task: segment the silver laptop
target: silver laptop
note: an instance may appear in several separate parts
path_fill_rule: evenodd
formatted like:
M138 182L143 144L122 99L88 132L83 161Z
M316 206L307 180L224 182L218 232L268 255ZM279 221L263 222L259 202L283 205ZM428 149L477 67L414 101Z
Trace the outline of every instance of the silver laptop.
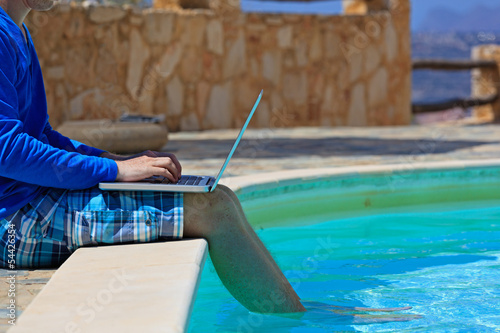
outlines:
M197 193L204 192L210 192L214 191L238 145L262 97L263 91L261 91L254 105L240 131L225 161L216 177L208 176L203 176L183 175L177 183L170 183L165 177L153 177L137 182L103 182L99 184L99 188L103 190L134 191L155 191L178 192L193 192Z

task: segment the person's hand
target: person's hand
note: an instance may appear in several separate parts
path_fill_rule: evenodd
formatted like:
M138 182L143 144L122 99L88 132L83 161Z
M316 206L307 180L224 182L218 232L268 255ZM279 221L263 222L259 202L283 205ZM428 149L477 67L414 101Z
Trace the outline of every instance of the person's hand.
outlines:
M118 173L116 181L137 181L154 176L161 176L165 177L175 184L181 177L182 168L178 160L174 154L161 152L147 151L133 156L127 157L123 160L115 160L118 166Z
M141 153L125 158L126 159L132 159L137 157L146 156L155 158L158 157L167 157L171 159L174 163L176 167L179 172L179 178L180 180L182 168L180 163L175 155L171 153L164 152L160 152L148 150Z

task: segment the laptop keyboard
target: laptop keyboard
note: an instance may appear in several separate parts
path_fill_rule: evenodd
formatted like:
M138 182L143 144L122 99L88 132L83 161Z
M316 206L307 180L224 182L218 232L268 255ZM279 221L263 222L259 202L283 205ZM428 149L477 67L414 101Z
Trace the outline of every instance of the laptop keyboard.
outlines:
M200 181L204 178L203 177L195 176L182 176L180 180L176 183L171 183L167 178L159 176L155 177L152 177L152 182L155 183L159 183L175 185L199 185Z
M202 177L194 176L185 176L187 177L182 176L181 179L175 184L182 185L198 185L202 179Z

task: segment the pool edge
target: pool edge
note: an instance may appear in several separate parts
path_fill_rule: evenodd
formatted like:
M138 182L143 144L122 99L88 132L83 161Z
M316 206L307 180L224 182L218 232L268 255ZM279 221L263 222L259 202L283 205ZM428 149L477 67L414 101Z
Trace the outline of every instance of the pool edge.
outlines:
M315 168L288 170L278 172L264 173L253 175L231 177L223 178L220 183L230 188L237 194L245 193L265 188L285 182L290 182L295 183L315 180L327 177L351 177L373 175L388 175L402 173L406 174L427 171L439 171L464 170L470 168L491 168L500 167L500 159L488 159L486 160L450 161L404 163L398 164L376 165L361 165L337 167L325 168Z

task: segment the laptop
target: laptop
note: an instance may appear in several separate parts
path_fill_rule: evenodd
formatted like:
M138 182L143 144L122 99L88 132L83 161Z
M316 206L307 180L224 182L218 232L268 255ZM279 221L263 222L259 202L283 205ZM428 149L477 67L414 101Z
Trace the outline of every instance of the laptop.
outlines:
M227 157L216 177L208 176L184 175L181 178L177 183L170 183L166 178L159 176L150 178L136 182L103 182L99 184L99 188L103 190L124 191L155 191L204 193L214 191L238 145L262 97L263 91L261 91L254 105L240 131Z

